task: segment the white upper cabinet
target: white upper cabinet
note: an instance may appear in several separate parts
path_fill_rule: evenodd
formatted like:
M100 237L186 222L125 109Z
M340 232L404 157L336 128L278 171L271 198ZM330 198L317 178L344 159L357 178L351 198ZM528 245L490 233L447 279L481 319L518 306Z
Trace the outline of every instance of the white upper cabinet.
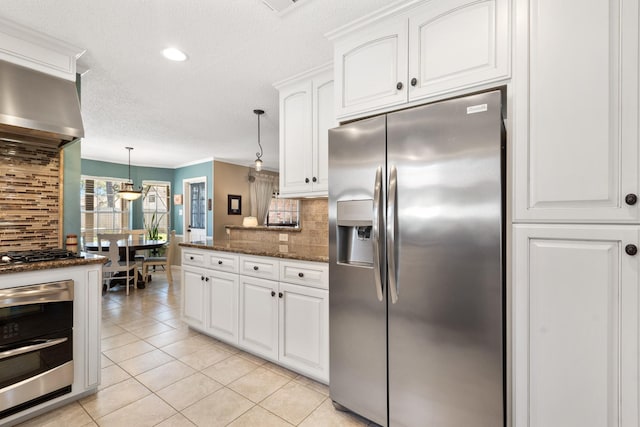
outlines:
M404 7L393 4L363 22L359 21L332 32L327 36L335 42L334 53L336 92L336 114L338 118L352 118L388 110L396 106L421 101L473 87L477 87L508 78L510 73L509 60L509 0L433 0L422 2L410 2Z
M516 49L514 110L514 221L607 222L635 222L639 218L637 198L638 188L638 2L628 0L590 1L588 7L580 0L521 0L516 2Z
M409 101L416 100L505 78L509 75L508 0L483 1L450 0L429 2L412 12L409 19Z
M334 110L334 91L332 65L326 65L275 84L280 93L280 184L279 191L282 196L296 197L313 196L326 196L328 188L328 129L336 126Z
M336 82L340 82L337 87L336 112L339 117L351 115L363 111L369 111L384 106L401 105L407 101L406 82L408 62L407 41L407 18L401 17L379 23L344 39L336 42L334 54Z

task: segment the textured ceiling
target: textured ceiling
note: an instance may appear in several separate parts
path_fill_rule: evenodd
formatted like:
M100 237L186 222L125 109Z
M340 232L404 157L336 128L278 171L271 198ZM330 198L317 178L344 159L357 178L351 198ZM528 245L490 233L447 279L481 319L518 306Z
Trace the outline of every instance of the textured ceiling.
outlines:
M278 94L271 84L332 60L332 44L324 38L325 33L388 4L390 0L301 0L286 13L278 15L259 0L0 0L0 16L88 50L79 60L79 65L90 70L82 79L82 109L86 135L82 142L82 158L127 163L126 146L133 146L131 164L173 168L212 158L238 164L251 165L257 150L257 120L252 109L261 108L267 112L261 119L261 138L264 148L265 168L278 170ZM171 62L163 58L159 51L169 46L178 47L189 55L189 60L181 63Z

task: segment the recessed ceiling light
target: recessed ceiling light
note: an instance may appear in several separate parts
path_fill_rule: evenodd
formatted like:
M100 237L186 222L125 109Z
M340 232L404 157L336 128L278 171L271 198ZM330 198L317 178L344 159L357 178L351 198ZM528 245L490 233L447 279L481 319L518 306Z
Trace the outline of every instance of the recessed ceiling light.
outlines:
M175 48L167 48L162 51L162 54L168 59L174 61L184 61L187 59L187 55L181 51Z

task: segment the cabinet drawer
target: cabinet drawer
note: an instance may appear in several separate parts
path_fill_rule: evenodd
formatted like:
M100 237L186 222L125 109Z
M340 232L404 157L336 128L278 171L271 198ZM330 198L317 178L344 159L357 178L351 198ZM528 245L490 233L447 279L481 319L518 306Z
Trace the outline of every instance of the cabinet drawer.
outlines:
M315 287L319 288L328 289L328 264L324 263L303 262L285 261L280 261L280 281L285 282Z
M183 248L182 253L182 264L187 265L199 266L201 267L205 266L205 254L201 251L190 250L186 248Z
M240 256L240 274L248 276L258 277L271 280L279 280L279 260L266 257L258 257Z
M213 252L207 253L206 259L207 263L207 267L215 270L228 272L233 273L238 273L239 256L231 253L211 251Z

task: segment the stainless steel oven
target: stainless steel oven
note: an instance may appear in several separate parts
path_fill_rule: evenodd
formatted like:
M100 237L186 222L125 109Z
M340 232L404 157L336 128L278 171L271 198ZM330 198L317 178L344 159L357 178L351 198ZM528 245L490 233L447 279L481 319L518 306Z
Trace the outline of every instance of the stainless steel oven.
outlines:
M72 280L67 280L12 288L0 289L0 419L71 391L73 380L73 344L72 340L74 284Z

